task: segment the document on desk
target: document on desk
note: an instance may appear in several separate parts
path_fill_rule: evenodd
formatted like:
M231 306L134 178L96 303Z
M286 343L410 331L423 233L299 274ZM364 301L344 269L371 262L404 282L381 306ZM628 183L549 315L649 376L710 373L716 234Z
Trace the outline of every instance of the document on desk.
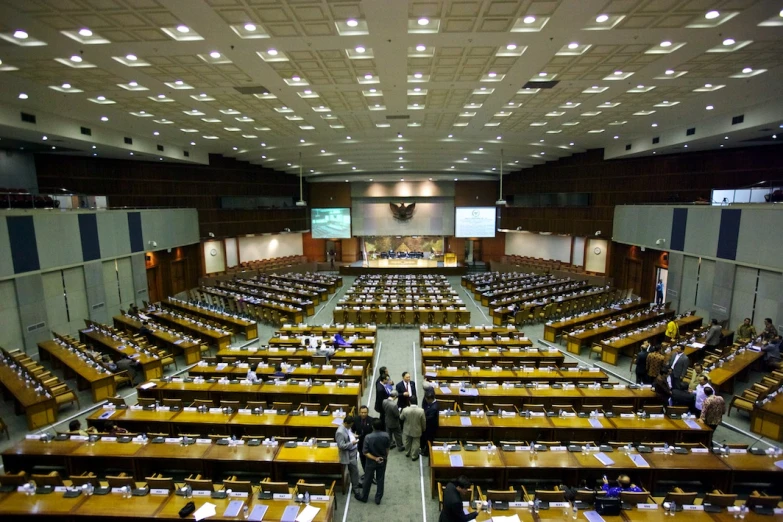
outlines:
M460 417L460 421L462 426L472 426L472 421L470 417Z
M176 341L175 340L173 344L178 345L184 342L185 341L184 339L180 339Z
M777 461L774 463L777 468L783 469L783 460L779 460L781 461Z
M599 419L595 418L590 418L589 421L591 427L596 428L601 428L603 427L601 422Z
M313 520L320 510L320 508L311 505L307 505L302 511L296 518L296 522L311 522Z
M449 457L450 461L450 465L453 467L462 467L464 466L462 456L460 455L450 455Z
M633 455L629 455L631 459L637 467L650 467L650 464L646 461L642 455L636 454L631 454Z
M599 452L594 455L600 462L606 466L610 466L614 464L614 461L610 458L604 453L603 452Z
M600 514L599 514L595 511L586 511L584 514L585 518L590 522L605 522L605 521Z
M224 512L223 517L230 518L236 517L239 513L244 505L244 501L238 500L230 501L225 511Z
M442 386L439 388L441 393L445 394L449 394L451 393L451 389L450 388L445 386Z
M491 519L492 522L521 522L519 516L516 514L512 516L493 516Z
M695 429L700 430L702 429L700 425L695 421L690 419L684 421L687 426L691 429Z
M209 502L207 502L198 509L193 513L195 520L199 521L206 518L211 517L216 515L215 505Z
M265 514L268 509L268 505L258 504L253 508L248 518L249 521L257 522L261 522Z
M338 426L339 426L343 425L344 421L344 417L335 417L331 423L332 424Z
M295 522L299 511L299 506L295 505L291 505L286 508L281 517L280 522Z

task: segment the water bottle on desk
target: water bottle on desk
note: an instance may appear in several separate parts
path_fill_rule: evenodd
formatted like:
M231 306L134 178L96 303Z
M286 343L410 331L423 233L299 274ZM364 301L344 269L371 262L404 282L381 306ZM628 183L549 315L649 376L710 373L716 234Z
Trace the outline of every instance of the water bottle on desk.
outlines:
M310 504L310 492L306 490L304 498L305 500L305 504L308 505Z

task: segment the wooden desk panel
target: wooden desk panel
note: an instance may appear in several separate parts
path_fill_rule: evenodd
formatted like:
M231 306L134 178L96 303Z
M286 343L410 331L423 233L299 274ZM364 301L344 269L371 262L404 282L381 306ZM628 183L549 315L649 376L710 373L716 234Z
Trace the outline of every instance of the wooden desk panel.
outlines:
M94 367L89 365L78 356L52 340L38 343L40 360L55 360L70 371L77 378L79 390L91 387L92 399L96 403L116 395L116 382L113 374L100 372Z
M185 363L189 365L197 362L201 359L200 344L183 338L177 337L170 332L158 329L156 324L154 332L150 335L154 340L153 344L170 351L174 353L181 353L184 355ZM142 326L142 321L134 317L126 315L127 316L114 316L113 321L114 327L119 330L134 332L134 336L138 333ZM151 343L153 339L149 339Z
M52 397L48 398L44 395L37 395L33 387L26 387L24 382L20 380L16 372L4 363L0 363L0 386L13 396L17 414L24 412L26 416L28 428L31 431L53 423L57 420L58 410L56 400Z
M162 364L160 358L136 351L133 347L127 345L126 341L122 339L115 339L94 328L80 330L80 339L86 344L91 344L100 351L105 352L110 352L117 356L124 356L139 355L135 360L141 364L145 380L160 378L163 374Z
M217 312L170 297L161 302L163 306L182 311L191 314L200 316L226 326L238 332L244 333L247 340L258 339L258 326L255 321L249 320L226 313Z
M614 307L607 307L600 310L582 315L578 315L569 319L547 322L544 326L544 340L551 342L555 342L557 336L561 334L563 331L572 329L591 322L612 317L613 316L647 307L651 302L639 298L629 303Z

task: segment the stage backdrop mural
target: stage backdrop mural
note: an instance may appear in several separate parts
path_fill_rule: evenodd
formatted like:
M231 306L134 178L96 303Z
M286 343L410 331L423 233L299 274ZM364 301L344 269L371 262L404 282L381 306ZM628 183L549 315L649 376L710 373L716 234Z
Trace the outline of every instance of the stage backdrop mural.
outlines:
M442 256L444 245L443 237L421 236L381 236L379 237L364 237L364 244L365 250L369 258L378 257L381 252L395 251L395 253L402 252L423 252L426 258L437 258Z
M353 200L352 209L353 222L352 227L353 236L454 236L454 204L453 199L439 198L411 198L391 199L381 198L369 200ZM397 219L389 203L398 208L402 202L407 206L412 203L416 204L409 219Z

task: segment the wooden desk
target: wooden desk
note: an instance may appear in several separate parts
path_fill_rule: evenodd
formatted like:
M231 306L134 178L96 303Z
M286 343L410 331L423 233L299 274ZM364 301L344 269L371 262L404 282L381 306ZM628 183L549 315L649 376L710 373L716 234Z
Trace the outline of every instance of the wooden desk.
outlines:
M749 350L746 349L742 354L735 354L731 361L724 359L721 367L710 369L709 376L710 383L714 386L718 386L718 390L728 393L733 393L735 380L740 379L747 382L747 376L752 366L758 361L763 358L763 353L759 351Z
M146 313L155 320L173 327L184 332L186 332L195 337L204 340L216 346L218 350L229 347L231 340L231 334L225 331L210 329L186 318L175 317L169 310L163 310L162 311L148 312Z
M152 326L156 330L151 334L152 339L147 340L158 346L169 350L174 353L183 353L186 365L194 364L201 359L200 344L195 342L178 337L167 331L162 330ZM142 326L141 320L131 316L113 316L114 327L120 330L129 330L135 333L139 331Z
M0 386L13 397L16 414L25 413L28 427L31 431L56 422L58 410L55 398L36 394L34 387L26 387L25 384L11 368L5 364L0 362Z
M77 355L54 341L50 340L38 344L40 361L49 360L60 364L52 366L62 366L66 380L70 376L76 377L79 391L90 387L93 402L99 402L105 399L116 395L116 385L114 374L101 371L94 367L89 365Z
M286 304L280 303L253 295L216 287L202 287L198 290L203 293L218 297L221 299L232 299L236 301L240 301L271 310L280 313L286 322L291 322L298 323L302 322L305 316L303 308Z
M182 311L190 314L197 315L216 322L238 332L244 333L247 340L258 339L258 326L256 322L239 317L226 313L222 313L206 309L200 306L195 305L170 297L161 302L163 306Z
M783 442L783 394L780 393L770 401L760 407L756 407L752 410L750 423L752 432L762 435L777 441Z
M630 356L634 354L636 350L644 341L648 341L652 344L656 344L658 340L663 337L667 326L664 324L615 341L611 341L606 339L599 343L602 348L602 361L611 364L616 365L619 359L621 353ZM701 325L703 318L696 316L689 316L674 321L678 324L680 332L684 333Z
M659 400L651 388L629 389L609 389L588 387L584 388L524 388L502 387L496 388L477 388L478 395L463 393L460 388L449 387L450 393L444 393L443 389L439 387L434 390L438 401L445 402L456 402L462 406L465 402L490 404L513 404L522 410L526 404L541 404L548 408L553 404L571 404L575 409L584 404L591 404L600 403L608 408L612 405L634 405L634 411L638 411L646 402L653 402L657 404Z
M426 368L428 377L435 381L440 382L445 380L450 381L460 381L474 383L485 381L494 382L506 381L551 383L558 382L576 382L588 380L601 382L608 380L608 376L602 371L588 371L580 370L576 371L537 369L531 371L502 369L498 371L487 369L444 369Z
M339 479L344 495L347 491L347 477L339 460L338 448L334 445L326 448L299 446L295 448L280 447L274 462L276 480L291 481L302 475L312 475L315 471L319 475L333 476Z
M502 473L505 463L499 449L492 452L483 449L476 451L462 451L450 453L434 450L430 447L430 471L431 493L432 498L437 498L437 485L439 481L445 486L448 482L453 481L455 477L464 473L471 478L490 478ZM458 455L462 457L463 465L458 471L451 466L450 455Z
M98 351L109 352L114 355L113 360L120 356L134 356L134 360L141 364L145 380L160 378L163 374L163 370L160 358L137 351L133 346L129 345L127 341L121 338L116 339L93 327L88 329L80 330L80 339L86 344L92 344Z
M499 326L472 326L464 325L454 326L446 325L440 326L422 325L419 327L420 337L420 344L423 343L425 337L440 338L452 336L456 339L462 339L475 336L491 336L496 333L502 336L508 336L512 333L516 335L523 335L512 325L507 327Z
M558 335L565 331L570 330L591 322L609 318L613 316L632 311L649 306L650 302L639 298L631 302L614 307L606 307L600 310L583 315L578 315L569 319L547 322L544 326L544 340L551 342L555 342Z
M629 318L623 320L615 321L611 324L585 330L580 332L567 334L567 350L571 353L580 354L582 347L599 341L605 338L638 328L644 325L672 317L675 315L675 310L662 310L652 309L645 311L640 315Z
M441 365L451 364L454 359L467 361L468 365L476 364L480 361L492 361L494 365L500 362L511 362L516 366L527 364L560 366L564 360L564 355L559 351L530 351L523 349L515 348L499 351L496 347L483 350L472 350L462 345L458 348L443 349L421 348L422 364L425 369L429 362Z

